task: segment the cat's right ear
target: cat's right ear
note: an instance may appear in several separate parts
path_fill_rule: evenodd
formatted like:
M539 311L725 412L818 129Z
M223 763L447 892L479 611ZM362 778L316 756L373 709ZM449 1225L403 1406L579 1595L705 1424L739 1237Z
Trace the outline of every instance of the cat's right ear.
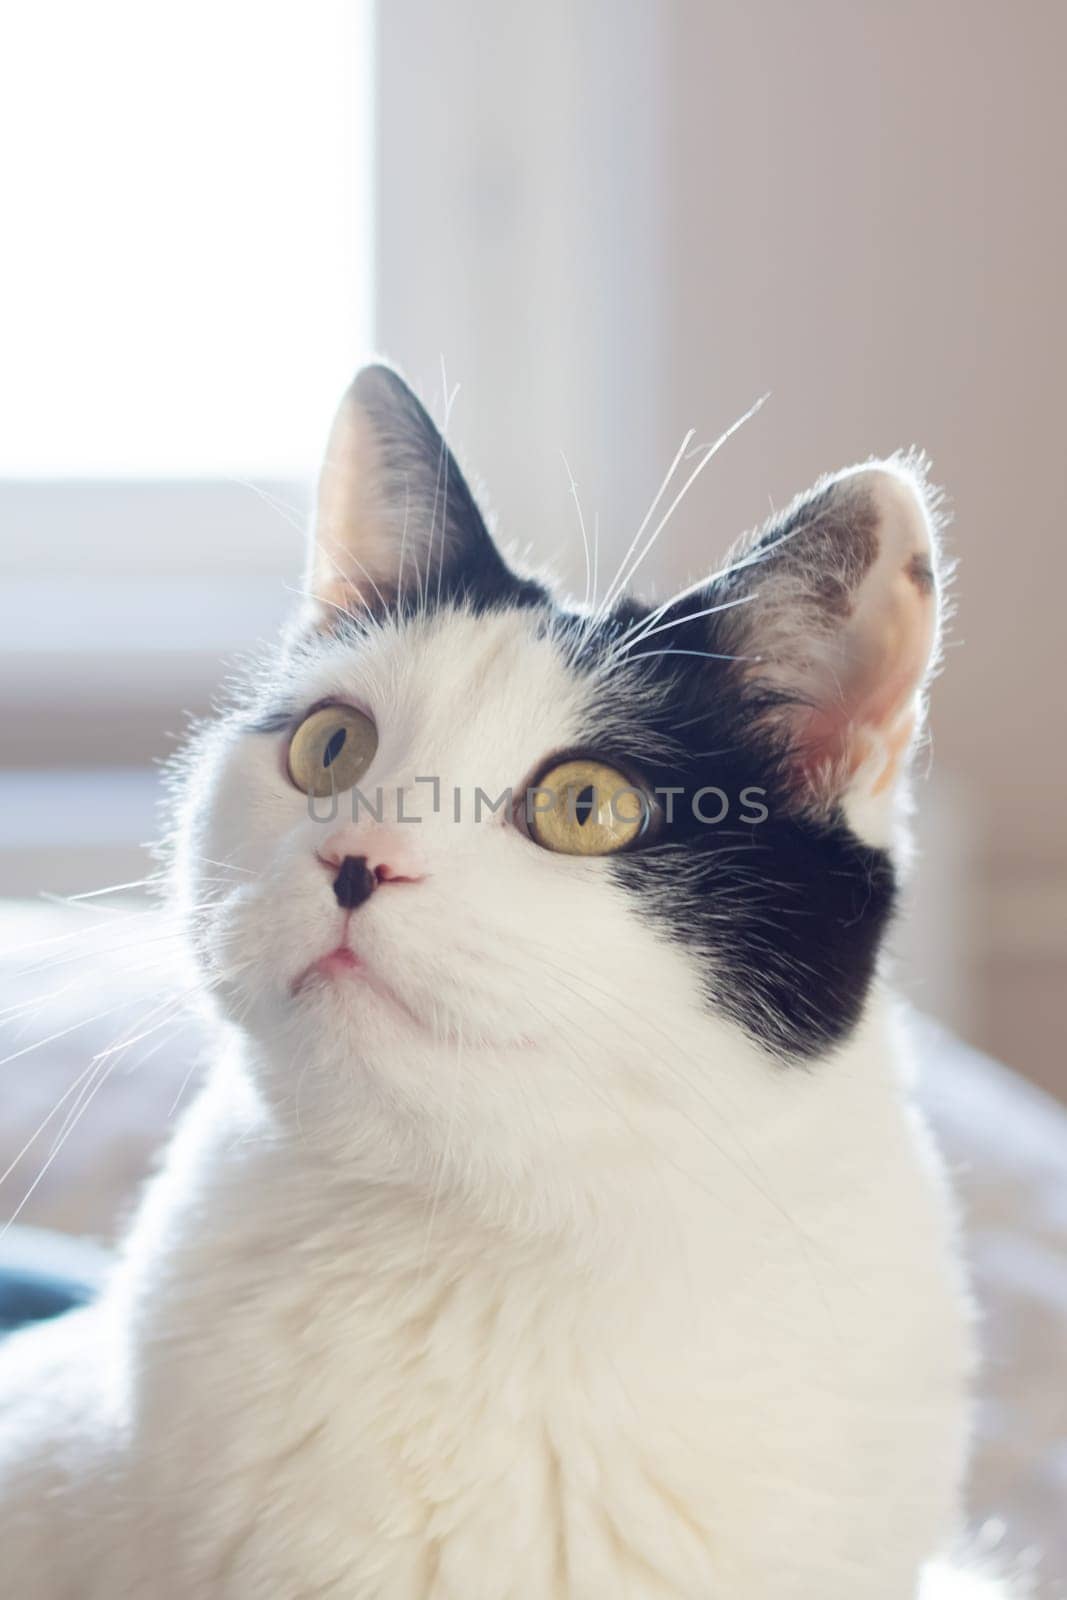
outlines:
M672 608L668 621L677 626L690 614L704 619L706 645L716 657L706 671L726 670L741 699L745 728L775 751L792 805L824 816L840 806L868 842L884 843L891 835L897 801L923 717L927 682L938 657L946 563L939 556L937 497L928 487L920 459L897 457L852 468L825 479L755 535L735 545L724 570L706 587L689 591Z
M361 369L344 395L333 422L319 481L316 515L306 586L314 624L327 627L339 617L390 606L405 598L429 604L440 593L504 578L508 574L453 452L414 393L395 370L378 362Z

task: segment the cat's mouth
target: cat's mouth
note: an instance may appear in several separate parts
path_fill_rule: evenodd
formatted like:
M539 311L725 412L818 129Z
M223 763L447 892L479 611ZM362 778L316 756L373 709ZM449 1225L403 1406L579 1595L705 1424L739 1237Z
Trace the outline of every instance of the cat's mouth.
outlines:
M290 985L290 995L294 999L313 988L361 984L378 998L403 1014L409 1022L422 1031L426 1031L426 1025L388 983L342 938L336 947L318 957L298 973Z
M364 970L364 963L347 944L341 944L337 948L318 958L295 979L292 988L294 994L299 993L306 984L316 977L328 980L341 979L348 975L359 973Z
M337 946L315 959L299 972L289 985L290 998L294 1000L312 992L352 991L362 987L421 1034L436 1044L444 1042L430 1023L423 1019L343 936ZM537 1040L524 1034L516 1038L485 1039L479 1047L495 1051L528 1051L538 1048ZM468 1041L467 1049L475 1048L474 1041Z

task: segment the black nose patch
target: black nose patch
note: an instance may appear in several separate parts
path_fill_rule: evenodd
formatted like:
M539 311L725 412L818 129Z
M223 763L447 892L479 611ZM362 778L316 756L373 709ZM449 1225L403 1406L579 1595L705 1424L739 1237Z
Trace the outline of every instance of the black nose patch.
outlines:
M340 907L347 910L355 909L369 897L376 887L376 879L364 856L345 856L333 882L334 893Z

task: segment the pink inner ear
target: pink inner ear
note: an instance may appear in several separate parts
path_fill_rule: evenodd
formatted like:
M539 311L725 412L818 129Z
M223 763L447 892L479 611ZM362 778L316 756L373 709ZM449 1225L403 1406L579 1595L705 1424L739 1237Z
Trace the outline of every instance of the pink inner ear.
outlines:
M821 654L817 671L821 683L815 694L816 706L803 712L794 737L799 766L807 783L824 790L829 782L839 794L865 768L872 793L882 793L894 783L905 762L918 719L918 699L937 640L938 598L932 575L930 533L924 508L912 487L879 473L875 491L882 501L878 530L878 554L854 595L848 617Z
M308 573L308 588L319 608L318 624L327 628L335 624L338 612L360 613L390 586L396 561L392 528L388 524L388 512L380 501L381 460L374 432L358 393L358 376L343 398L334 419L319 480L315 528Z
M861 616L840 643L834 682L821 706L805 711L795 740L799 763L806 779L821 788L832 772L836 788L844 788L877 751L882 755L874 780L876 791L882 791L894 782L905 760L917 722L916 698L923 683L936 631L936 602L933 594L919 595L902 574L889 598L870 615Z
M867 601L866 586L861 590L855 623L865 663L856 685L857 719L873 729L890 728L911 703L925 676L935 643L937 616L936 596L925 566L918 574L913 559L899 569Z

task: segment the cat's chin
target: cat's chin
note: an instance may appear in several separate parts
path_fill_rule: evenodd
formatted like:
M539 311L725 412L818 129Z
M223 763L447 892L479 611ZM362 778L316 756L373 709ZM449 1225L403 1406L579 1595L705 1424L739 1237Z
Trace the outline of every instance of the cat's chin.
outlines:
M364 959L344 947L318 958L303 969L289 985L287 1010L326 1017L336 1044L337 1031L357 1033L364 1045L372 1039L378 1048L388 1052L390 1046L413 1048L419 1056L442 1054L454 1055L461 1040L464 1055L487 1053L503 1056L516 1052L525 1054L544 1045L526 1034L512 1034L502 1025L477 1026L473 1021L442 1034L434 1023L425 1020Z
M365 1004L387 1009L423 1036L431 1036L431 1031L417 1014L401 997L369 964L347 945L343 944L317 958L299 973L290 986L291 997L298 1002L303 996L334 997L347 1010L362 1009Z
M319 957L300 973L292 983L292 992L295 996L310 984L320 980L327 983L338 982L360 977L365 973L365 965L349 946L340 946Z

